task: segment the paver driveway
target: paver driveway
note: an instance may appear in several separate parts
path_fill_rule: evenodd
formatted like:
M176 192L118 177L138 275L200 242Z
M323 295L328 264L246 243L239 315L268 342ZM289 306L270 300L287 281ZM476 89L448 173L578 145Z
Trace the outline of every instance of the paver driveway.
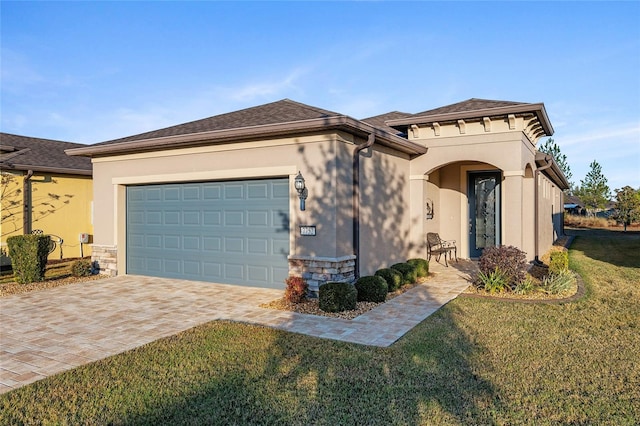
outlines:
M230 320L266 326L313 336L376 346L389 346L416 325L468 287L468 272L471 262L461 262L457 268L445 268L432 261L431 266L435 276L423 284L352 320L336 319L261 308L260 304L282 297L282 290L266 289L137 276L122 276L0 298L0 393L6 392L50 375L125 351L213 320Z

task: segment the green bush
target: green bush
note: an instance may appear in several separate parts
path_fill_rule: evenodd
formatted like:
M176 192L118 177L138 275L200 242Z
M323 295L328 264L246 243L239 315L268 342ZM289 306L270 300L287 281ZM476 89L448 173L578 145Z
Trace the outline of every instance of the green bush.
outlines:
M319 308L326 312L340 312L348 310L354 310L357 305L357 291L354 285L346 282L329 282L319 287Z
M550 253L549 272L550 275L556 275L568 270L569 259L568 258L568 252L564 251L554 251Z
M384 268L376 271L374 275L382 277L386 281L388 288L388 292L392 292L398 290L402 285L403 281L403 277L402 273L394 269L388 268Z
M12 266L16 282L20 284L42 281L44 280L46 266L50 243L50 237L45 235L36 235L30 234L26 235L11 236L7 240Z
M428 276L429 270L429 264L427 260L425 259L417 258L413 258L415 259L409 259L406 263L413 265L416 267L417 275L419 277L424 277Z
M526 257L526 253L516 247L510 246L496 246L485 248L479 260L479 269L486 277L498 269L507 281L507 284L514 286L523 281L525 278L527 268Z
M495 270L487 274L479 271L478 277L480 286L490 293L498 293L510 288L509 286L509 282L506 275L505 275L498 266Z
M575 284L576 278L574 274L570 270L566 270L557 274L550 274L549 276L545 277L542 283L542 287L545 292L549 294L558 294L563 292L569 289Z
M380 303L385 301L388 291L388 286L386 281L381 276L363 276L358 279L355 284L355 287L357 291L357 301L373 302Z
M289 276L285 281L286 286L285 293L285 298L288 302L295 303L300 303L306 299L308 291L308 285L305 280L301 277L293 276Z
M81 259L72 263L71 268L71 272L74 277L84 277L92 275L92 265L90 261L85 259Z
M395 269L401 273L403 277L403 284L414 284L417 280L417 270L415 266L408 263L398 263L391 266L391 269Z

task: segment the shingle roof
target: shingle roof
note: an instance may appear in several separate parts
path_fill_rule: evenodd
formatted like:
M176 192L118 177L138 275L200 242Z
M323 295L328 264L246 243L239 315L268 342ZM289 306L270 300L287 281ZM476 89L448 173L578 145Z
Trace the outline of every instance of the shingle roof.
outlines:
M29 170L60 173L65 174L74 174L91 175L92 169L91 159L82 157L71 157L65 154L66 149L77 148L87 146L81 144L54 140L37 138L4 133L0 133L0 169Z
M250 127L264 125L301 121L313 119L341 116L342 114L310 106L287 99L219 115L140 134L95 144L94 146L124 142L190 134L212 131Z
M497 108L526 104L526 103L506 101L472 98L464 101L414 114L414 116L424 116L444 114L449 113L464 112Z
M360 120L372 125L385 131L399 136L403 136L403 132L396 129L387 125L386 121L403 118L411 117L414 114L396 111L387 113L367 118Z

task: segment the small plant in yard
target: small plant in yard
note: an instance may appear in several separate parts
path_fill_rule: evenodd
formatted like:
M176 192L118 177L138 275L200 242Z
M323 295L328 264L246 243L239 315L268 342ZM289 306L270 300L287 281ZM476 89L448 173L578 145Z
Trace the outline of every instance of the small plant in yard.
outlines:
M25 284L44 280L47 259L49 251L50 240L50 236L29 234L25 235L12 236L7 239L12 265L16 282L20 284Z
M381 303L385 301L388 293L388 286L386 281L381 276L365 276L360 278L355 282L355 287L357 291L357 301Z
M71 272L74 277L84 277L92 275L92 265L90 261L85 259L81 259L73 262L71 266Z
M300 303L306 299L308 292L308 285L305 280L301 277L293 276L289 276L285 281L286 287L284 296L287 301L293 303Z
M510 289L509 284L507 277L501 270L498 266L496 269L492 271L487 274L481 271L478 274L478 281L479 286L483 288L490 293L498 293Z
M542 288L546 293L551 294L558 294L570 289L576 282L576 278L573 272L565 270L559 273L551 274L543 279L542 284Z
M531 276L532 275L527 275L524 280L517 284L513 289L514 294L524 295L532 293L538 288L539 284L536 279Z
M382 277L387 283L388 287L388 291L391 292L398 290L402 286L403 280L402 273L394 269L388 268L384 268L376 271L374 275Z
M479 269L486 277L499 268L501 273L507 281L507 285L516 285L524 280L527 268L526 257L526 253L516 247L510 246L494 246L485 248L479 260Z
M550 253L549 274L554 275L559 274L563 272L568 270L569 261L568 258L568 251L554 251Z
M356 309L357 305L357 291L354 285L346 282L328 282L319 288L319 308L326 312L339 312Z
M408 263L398 263L391 266L391 268L397 270L402 274L403 278L403 284L414 284L417 280L417 271L415 266Z
M406 263L410 264L416 267L417 276L420 277L424 277L428 276L429 270L429 264L427 260L425 259L419 258L415 258L413 259L409 259Z

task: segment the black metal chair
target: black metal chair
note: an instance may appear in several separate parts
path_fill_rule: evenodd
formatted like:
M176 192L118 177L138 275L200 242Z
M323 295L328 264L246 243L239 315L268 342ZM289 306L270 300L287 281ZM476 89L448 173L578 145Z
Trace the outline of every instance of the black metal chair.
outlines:
M458 261L457 256L457 248L455 240L442 240L438 233L427 233L427 256L429 261L432 255L437 255L436 262L439 262L441 256L444 254L445 265L448 267L447 256L448 254L449 259L453 259L451 252L454 252L456 262Z

